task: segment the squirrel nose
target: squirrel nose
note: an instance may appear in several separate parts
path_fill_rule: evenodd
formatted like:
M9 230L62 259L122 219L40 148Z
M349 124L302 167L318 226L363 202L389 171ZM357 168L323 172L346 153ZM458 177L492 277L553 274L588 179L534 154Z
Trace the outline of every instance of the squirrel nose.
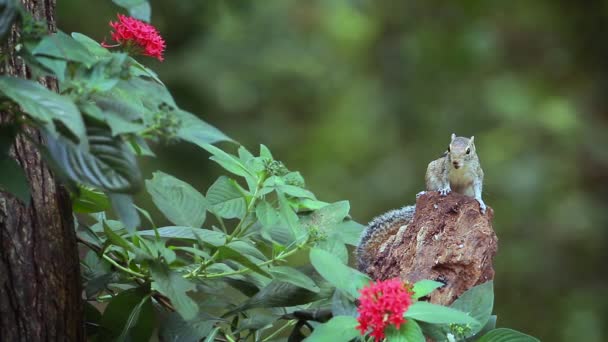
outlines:
M454 161L453 164L454 168L458 169L460 166L458 162L456 161Z

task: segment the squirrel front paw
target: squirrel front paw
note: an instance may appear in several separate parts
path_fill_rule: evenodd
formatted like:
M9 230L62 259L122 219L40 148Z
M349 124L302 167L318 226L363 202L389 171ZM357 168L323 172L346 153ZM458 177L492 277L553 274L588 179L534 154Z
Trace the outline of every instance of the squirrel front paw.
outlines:
M451 192L452 191L450 187L448 186L446 187L438 190L438 191L441 196L445 196Z
M416 199L418 199L418 198L426 193L426 191L420 191L420 192L416 194Z
M478 198L479 199L475 199L479 202L481 213L484 214L485 214L486 210L486 206L482 199Z

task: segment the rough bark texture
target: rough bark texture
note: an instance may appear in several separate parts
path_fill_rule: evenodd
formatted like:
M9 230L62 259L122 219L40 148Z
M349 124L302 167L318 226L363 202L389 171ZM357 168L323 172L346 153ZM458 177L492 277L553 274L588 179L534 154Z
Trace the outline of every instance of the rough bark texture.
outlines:
M30 185L31 201L25 204L8 193L0 192L0 341L81 341L85 340L82 325L82 310L78 254L69 198L64 189L60 187L34 147L21 135L17 139L10 153L23 168ZM12 53L19 33L14 27L8 42L3 51L8 57L0 66L0 73L29 78L29 72L21 60ZM45 20L54 31L54 0L22 0L25 6L39 19ZM57 85L52 79L39 80L48 87L56 91ZM11 113L0 113L0 124L11 121ZM40 142L40 135L31 129L28 134Z
M389 237L372 257L371 263L365 271L375 279L385 279L397 277L413 282L423 279L430 279L445 282L445 286L430 295L430 302L446 305L451 303L467 289L494 278L493 259L497 251L497 237L492 227L493 211L489 206L485 215L481 214L478 202L472 198L454 193L444 197L435 192L430 192L418 198L416 205L416 211L412 221L409 225L393 229L397 233Z

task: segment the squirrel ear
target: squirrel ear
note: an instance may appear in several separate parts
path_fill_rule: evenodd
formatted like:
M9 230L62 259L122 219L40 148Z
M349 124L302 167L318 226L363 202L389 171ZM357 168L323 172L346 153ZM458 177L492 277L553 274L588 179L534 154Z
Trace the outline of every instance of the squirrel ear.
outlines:
M475 143L474 142L474 136L471 136L470 141L471 144Z
M452 133L451 136L451 141L453 141L456 137L455 133Z

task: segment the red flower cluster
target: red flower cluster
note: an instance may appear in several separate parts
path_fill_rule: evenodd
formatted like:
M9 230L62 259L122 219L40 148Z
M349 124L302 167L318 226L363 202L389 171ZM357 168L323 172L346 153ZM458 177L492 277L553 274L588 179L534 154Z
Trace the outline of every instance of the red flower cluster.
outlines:
M113 40L132 52L141 53L148 56L154 57L161 61L164 59L162 55L165 48L165 43L155 27L134 18L118 14L118 22L112 22L111 20L109 24L114 30L111 35ZM113 47L104 43L100 44L105 47Z
M359 299L360 303L358 309L359 315L358 320L359 324L357 328L363 336L371 327L372 331L371 335L377 342L385 337L385 329L389 324L393 324L398 330L400 325L406 322L403 316L406 311L412 303L411 292L409 286L404 283L400 279L396 278L388 280L375 282L360 290L361 295Z

